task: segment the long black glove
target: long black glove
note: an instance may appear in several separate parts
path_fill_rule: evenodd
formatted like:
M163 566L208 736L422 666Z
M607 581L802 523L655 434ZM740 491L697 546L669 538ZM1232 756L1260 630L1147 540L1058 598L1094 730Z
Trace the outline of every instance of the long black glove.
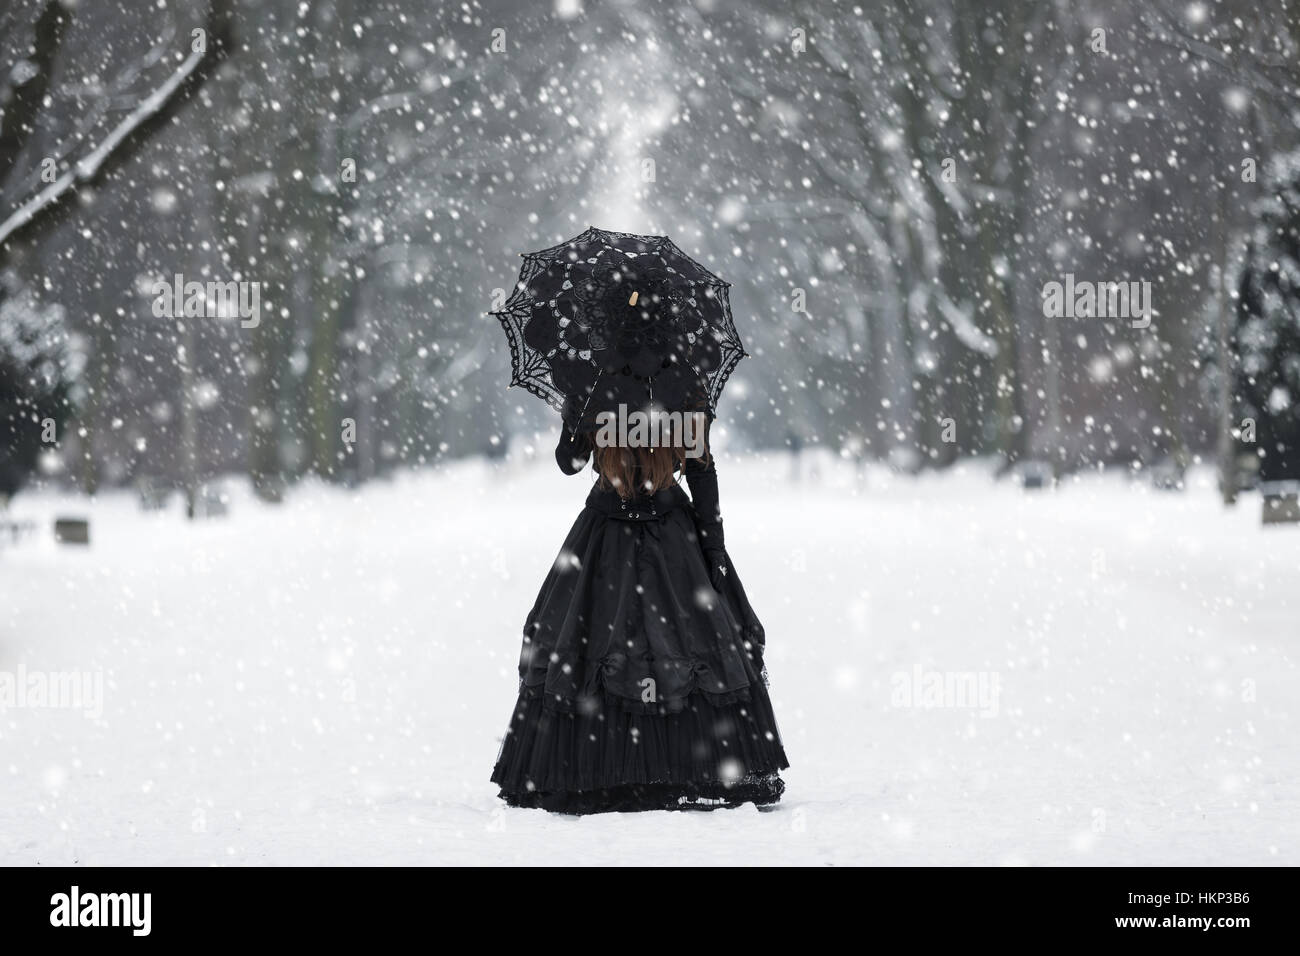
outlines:
M684 467L685 476L691 492L697 534L709 571L710 581L716 590L722 591L729 571L729 564L726 553L722 518L720 513L717 474L713 458L710 454L706 463L703 458L687 458Z
M705 550L706 561L708 566L710 581L715 590L719 592L723 592L729 570L725 551Z

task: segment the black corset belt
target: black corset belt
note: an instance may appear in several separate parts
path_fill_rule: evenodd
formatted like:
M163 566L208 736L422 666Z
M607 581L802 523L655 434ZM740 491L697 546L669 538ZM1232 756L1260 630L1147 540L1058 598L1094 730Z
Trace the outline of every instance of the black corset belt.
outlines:
M640 495L624 500L615 491L602 488L596 483L586 501L586 506L616 520L641 521L658 521L674 508L689 504L689 499L679 486L675 485L649 495Z

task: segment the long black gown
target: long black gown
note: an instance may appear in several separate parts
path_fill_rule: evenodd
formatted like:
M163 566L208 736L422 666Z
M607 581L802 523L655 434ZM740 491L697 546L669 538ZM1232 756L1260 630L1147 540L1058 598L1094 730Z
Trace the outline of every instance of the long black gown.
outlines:
M627 499L595 485L544 582L524 627L518 700L491 777L507 804L571 813L774 804L785 789L778 772L788 766L770 702L763 659L765 634L725 553L714 462L688 458L684 471L691 499L676 485L655 494ZM590 437L581 434L572 444L563 433L555 457L566 474L582 470L591 451Z

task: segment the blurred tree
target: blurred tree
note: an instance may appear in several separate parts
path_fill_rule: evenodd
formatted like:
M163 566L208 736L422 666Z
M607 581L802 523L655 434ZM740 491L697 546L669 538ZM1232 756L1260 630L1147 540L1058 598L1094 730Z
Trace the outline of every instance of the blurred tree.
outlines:
M1238 324L1233 345L1236 355L1235 391L1239 432L1249 450L1259 457L1259 476L1262 481L1300 481L1300 150L1279 155L1269 163L1263 196L1252 207L1256 223L1241 279Z
M41 449L52 449L63 438L63 428L71 410L69 399L77 370L60 306L43 306L29 289L18 291L11 287L18 279L10 272L0 284L0 508L24 485L35 471Z

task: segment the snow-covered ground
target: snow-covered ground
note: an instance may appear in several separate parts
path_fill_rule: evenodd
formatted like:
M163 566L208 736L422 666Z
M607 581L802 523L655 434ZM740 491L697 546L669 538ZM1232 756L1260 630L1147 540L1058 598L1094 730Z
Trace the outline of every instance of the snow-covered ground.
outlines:
M30 704L0 712L0 863L12 864L851 863L918 864L1300 864L1300 527L1261 529L1257 498L1225 512L1204 473L1185 494L1157 493L1117 475L1083 477L1051 492L1025 493L978 467L915 480L823 461L820 479L791 483L786 459L723 456L719 466L730 551L768 633L771 690L792 765L781 809L569 818L501 807L487 778L513 703L520 626L586 490L545 463L491 468L477 461L369 487L361 493L307 486L279 507L261 506L236 487L229 517L188 525L176 511L144 515L126 493L89 501L36 492L18 497L11 512L41 521L41 536L0 551L0 673L86 672L103 679L102 714ZM908 690L969 673L984 700L941 696L942 707L904 706ZM58 513L92 517L90 548L48 542L48 520Z

